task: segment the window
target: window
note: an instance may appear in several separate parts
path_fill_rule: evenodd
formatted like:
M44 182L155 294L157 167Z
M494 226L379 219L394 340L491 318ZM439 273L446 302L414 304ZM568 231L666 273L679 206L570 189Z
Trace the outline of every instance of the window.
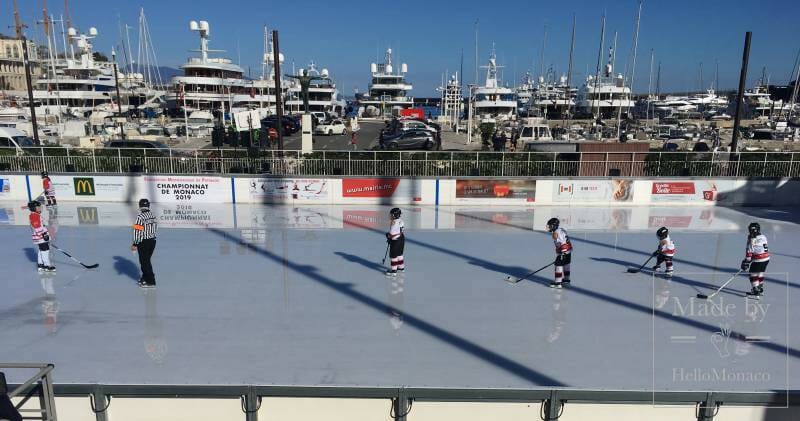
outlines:
M6 138L0 138L0 147L9 147L11 146L10 139Z

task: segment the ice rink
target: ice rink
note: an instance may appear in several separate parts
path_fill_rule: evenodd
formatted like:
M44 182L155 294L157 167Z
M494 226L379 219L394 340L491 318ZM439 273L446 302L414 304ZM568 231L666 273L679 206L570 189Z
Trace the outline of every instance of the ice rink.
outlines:
M382 274L389 206L367 206L155 205L161 226L154 261L158 287L154 291L138 289L138 259L129 249L135 208L120 204L61 204L49 223L57 245L99 269L85 270L53 250L57 273L43 276L36 272L35 255L23 203L0 203L0 249L3 275L0 296L0 362L53 362L55 383L154 384L229 384L524 388L553 386L587 389L726 390L780 390L800 388L800 337L791 308L800 302L799 213L789 210L665 207L595 208L505 208L405 207L407 273L392 279ZM711 292L737 271L744 254L747 223L757 220L768 237L772 257L762 300L745 299L749 284L744 273L709 303L693 297ZM507 275L520 276L553 260L553 244L543 229L548 217L560 217L573 241L572 286L559 291L547 287L553 276L551 267L526 281L511 285L503 280ZM646 272L628 275L626 268L642 265L656 245L655 229L667 225L678 248L672 280Z

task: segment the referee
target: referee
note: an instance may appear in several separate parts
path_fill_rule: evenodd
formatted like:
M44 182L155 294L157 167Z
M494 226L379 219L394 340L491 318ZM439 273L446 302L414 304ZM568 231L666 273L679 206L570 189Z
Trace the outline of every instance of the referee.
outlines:
M150 203L148 199L144 198L138 201L140 211L133 226L133 243L131 247L131 251L138 252L142 275L138 284L142 288L154 288L156 284L151 262L151 258L154 252L156 244L157 224L155 216L150 212Z

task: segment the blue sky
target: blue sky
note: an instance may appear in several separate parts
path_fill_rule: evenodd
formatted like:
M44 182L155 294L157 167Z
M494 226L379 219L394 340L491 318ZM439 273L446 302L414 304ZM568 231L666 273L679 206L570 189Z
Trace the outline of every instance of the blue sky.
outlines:
M458 70L463 49L465 81L473 82L475 61L474 32L476 18L479 23L479 64L483 65L494 42L505 82L511 83L527 70L539 73L543 35L547 27L544 65L566 73L572 16L577 18L574 82L582 81L588 69L592 75L596 66L601 16L607 14L606 52L615 30L618 34L617 70L622 72L630 61L637 0L573 1L508 0L503 2L422 0L273 1L217 0L71 0L70 11L73 25L83 32L93 25L100 31L95 48L107 54L113 45L120 45L119 21L133 26L130 37L135 38L139 7L144 7L160 64L177 68L191 54L186 50L198 48L198 36L187 29L189 20L208 20L211 25L211 48L228 50L224 55L259 74L263 25L279 30L281 51L286 55L285 71L291 71L292 61L299 67L311 60L329 69L343 94L352 95L355 88L364 91L369 83L369 63L375 61L376 53L391 45L400 61L408 63L414 96L433 96L444 72ZM644 0L634 89L647 92L651 48L661 66L661 91L698 90L700 62L703 66L704 85L710 85L718 60L721 89L736 87L745 30L753 31L748 87L757 80L764 65L772 83L787 83L800 43L800 27L795 19L800 15L800 0ZM29 36L41 38L41 28L32 22L41 18L42 0L19 0L22 20L30 25ZM1 2L3 28L13 25L11 0ZM63 15L64 1L49 0L49 14Z

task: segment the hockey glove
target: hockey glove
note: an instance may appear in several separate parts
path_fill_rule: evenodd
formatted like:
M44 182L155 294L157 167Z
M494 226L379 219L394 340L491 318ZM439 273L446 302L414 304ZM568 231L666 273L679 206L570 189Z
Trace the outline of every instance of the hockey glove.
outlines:
M651 253L653 254L650 254L654 257L658 256L660 252L657 250Z
M743 260L740 267L742 271L746 271L749 270L750 266L750 262L746 260Z
M43 236L44 241L48 242L50 241L50 237L48 233L44 233Z

